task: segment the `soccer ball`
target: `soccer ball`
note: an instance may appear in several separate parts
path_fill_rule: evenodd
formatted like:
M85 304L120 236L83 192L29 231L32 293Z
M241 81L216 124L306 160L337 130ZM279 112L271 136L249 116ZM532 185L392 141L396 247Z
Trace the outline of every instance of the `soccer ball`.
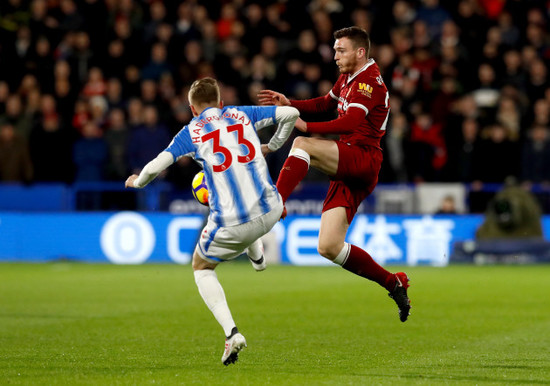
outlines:
M209 205L208 198L209 195L205 177L204 172L200 171L202 172L197 173L193 179L192 184L192 192L195 199L201 204L207 206Z

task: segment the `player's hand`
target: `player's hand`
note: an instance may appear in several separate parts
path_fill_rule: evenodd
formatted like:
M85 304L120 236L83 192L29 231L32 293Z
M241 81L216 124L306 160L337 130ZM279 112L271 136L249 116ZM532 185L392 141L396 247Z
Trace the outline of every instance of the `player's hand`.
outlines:
M268 105L285 106L289 106L291 105L290 101L284 94L280 93L270 90L262 90L258 93L258 97L260 105Z
M299 117L296 121L295 125L296 129L297 129L302 132L307 132L307 123L300 118Z
M129 176L125 183L125 187L128 188L135 188L134 183L134 182L138 177L138 175L136 174L132 174L134 175Z
M262 144L261 147L261 151L263 156L266 157L266 155L273 152L273 151L269 149L267 144Z

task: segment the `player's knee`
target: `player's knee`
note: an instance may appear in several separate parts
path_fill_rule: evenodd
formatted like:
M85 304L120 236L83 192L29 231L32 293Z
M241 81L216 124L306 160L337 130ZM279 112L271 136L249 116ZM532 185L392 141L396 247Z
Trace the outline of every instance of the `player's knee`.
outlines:
M317 249L319 254L325 258L329 259L330 260L334 260L339 253L341 248L339 249L337 245L329 243L326 243L320 242Z
M308 139L307 137L299 136L294 139L292 147L295 148L297 148L308 151L307 150L307 143Z
M192 262L192 267L194 271L207 269L211 269L211 270L215 269L217 264L215 264L208 262L200 257L196 251L195 251L193 255Z
M192 261L192 266L193 270L198 270L202 269L200 260L194 259Z

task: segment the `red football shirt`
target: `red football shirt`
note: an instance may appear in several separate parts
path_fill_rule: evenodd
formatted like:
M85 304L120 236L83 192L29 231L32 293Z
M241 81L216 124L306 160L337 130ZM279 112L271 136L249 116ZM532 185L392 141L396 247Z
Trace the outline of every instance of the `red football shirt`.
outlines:
M308 133L340 134L340 140L350 144L371 146L380 148L380 139L385 133L389 112L389 94L380 74L379 68L373 59L369 60L360 70L353 74L341 74L331 91L326 96L303 101L290 101L293 106L304 112L318 112L331 110L337 102L338 118L328 122L308 122Z

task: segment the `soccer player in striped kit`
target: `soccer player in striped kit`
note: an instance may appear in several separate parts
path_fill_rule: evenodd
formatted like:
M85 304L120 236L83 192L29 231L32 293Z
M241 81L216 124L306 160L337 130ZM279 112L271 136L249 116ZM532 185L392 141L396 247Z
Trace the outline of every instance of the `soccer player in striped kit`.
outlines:
M161 172L183 156L190 156L202 165L209 191L210 212L207 224L202 231L193 255L192 265L198 290L206 304L224 330L226 337L222 363L226 365L236 362L240 349L246 346L246 340L238 330L228 307L223 289L214 270L220 262L230 260L246 252L255 269L259 271L265 269L262 244L259 238L269 232L280 218L284 208L282 199L270 177L264 155L280 148L288 138L299 115L298 109L291 107L259 106L223 106L217 82L211 78L203 78L192 83L188 97L194 118L174 138L167 148L145 166L139 175L131 175L126 182L126 187L143 188ZM261 144L256 131L277 123L277 129L268 144Z
M379 140L384 135L390 110L388 92L375 61L369 57L370 41L368 33L359 27L350 27L335 31L334 58L341 74L330 92L325 96L307 100L290 100L283 94L270 90L262 90L259 94L259 100L262 105L292 106L304 113L314 113L338 110L338 118L328 122L304 122L301 118L296 121L296 128L303 132L325 134L340 134L339 140L297 136L277 181L277 187L285 203L293 190L306 175L310 165L331 177L330 187L324 202L319 235L318 250L321 255L355 274L374 281L386 289L397 304L400 319L403 323L409 317L410 303L407 293L409 278L404 272L392 274L376 263L366 251L345 241L348 228L360 204L375 189L383 158Z

